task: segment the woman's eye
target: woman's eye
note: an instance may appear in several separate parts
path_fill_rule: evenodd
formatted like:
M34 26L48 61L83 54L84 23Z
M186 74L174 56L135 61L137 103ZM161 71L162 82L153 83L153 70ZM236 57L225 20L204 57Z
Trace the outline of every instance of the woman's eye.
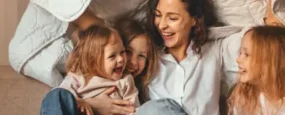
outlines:
M169 19L173 21L178 20L178 18L174 18L170 17Z
M162 15L160 13L156 12L154 12L155 17L160 17Z
M155 17L161 17L161 15L157 14L155 14Z

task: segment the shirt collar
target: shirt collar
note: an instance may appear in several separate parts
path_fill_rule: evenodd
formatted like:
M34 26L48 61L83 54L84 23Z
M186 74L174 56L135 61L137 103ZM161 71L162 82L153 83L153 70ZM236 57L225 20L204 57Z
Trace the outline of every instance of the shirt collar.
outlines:
M164 60L170 61L176 63L177 63L177 62L173 56L169 53L166 53L166 47L164 46L161 50L159 54L160 54L160 58ZM188 57L193 55L193 51L192 47L194 43L193 42L192 40L190 44L189 44L187 49L186 50L186 54L187 54L186 58L188 58Z

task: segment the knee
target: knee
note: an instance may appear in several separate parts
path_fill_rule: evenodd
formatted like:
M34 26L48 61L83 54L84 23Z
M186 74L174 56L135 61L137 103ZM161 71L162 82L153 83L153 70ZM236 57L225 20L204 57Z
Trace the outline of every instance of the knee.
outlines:
M142 115L147 113L149 115L154 115L155 113L159 114L168 115L187 115L184 111L182 107L174 100L170 99L160 99L158 100L151 100L147 102L140 107L136 113L138 114L136 115Z
M70 99L74 99L73 94L67 90L62 88L56 88L52 90L45 96L44 101L47 100L52 101L50 100L55 100Z
M165 99L151 100L147 102L146 101L146 105L150 106L159 107L167 106L180 107L180 106L175 100L166 98Z

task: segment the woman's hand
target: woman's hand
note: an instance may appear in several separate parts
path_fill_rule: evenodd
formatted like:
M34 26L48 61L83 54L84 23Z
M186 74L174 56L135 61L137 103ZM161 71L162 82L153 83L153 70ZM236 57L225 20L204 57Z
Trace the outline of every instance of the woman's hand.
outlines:
M92 110L91 106L82 99L80 98L76 98L77 104L77 106L80 111L81 112L86 114L87 115L94 115Z
M126 115L127 114L133 113L135 110L135 109L132 105L131 107L131 102L123 100L119 100L110 98L109 95L113 93L116 89L117 88L113 87L108 89L98 96L97 96L93 98L85 99L85 103L86 101L94 110L94 112L96 112L101 115L107 115L122 114Z

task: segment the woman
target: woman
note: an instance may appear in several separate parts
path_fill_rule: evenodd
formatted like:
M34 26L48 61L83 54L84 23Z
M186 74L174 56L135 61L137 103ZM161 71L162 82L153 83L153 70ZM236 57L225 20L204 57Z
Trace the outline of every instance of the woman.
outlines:
M242 34L234 34L229 37L226 36L233 34L231 32L227 33L221 33L227 28L213 28L211 34L209 34L209 26L215 25L215 19L211 0L150 0L150 14L149 19L155 41L157 41L157 45L163 47L160 53L159 68L158 73L151 82L149 86L149 95L151 100L157 100L167 98L174 100L178 105L182 107L186 114L195 115L219 115L219 105L220 85L222 76L226 76L226 78L234 78L238 69L238 67L234 60L236 59L241 40ZM147 114L151 114L151 111L147 111L147 109L157 107L152 105L157 103L157 101L151 101L141 106L138 112L143 111ZM209 40L209 37L217 38L227 37L227 38L213 41ZM219 32L218 36L215 32ZM180 111L179 113L184 113Z

